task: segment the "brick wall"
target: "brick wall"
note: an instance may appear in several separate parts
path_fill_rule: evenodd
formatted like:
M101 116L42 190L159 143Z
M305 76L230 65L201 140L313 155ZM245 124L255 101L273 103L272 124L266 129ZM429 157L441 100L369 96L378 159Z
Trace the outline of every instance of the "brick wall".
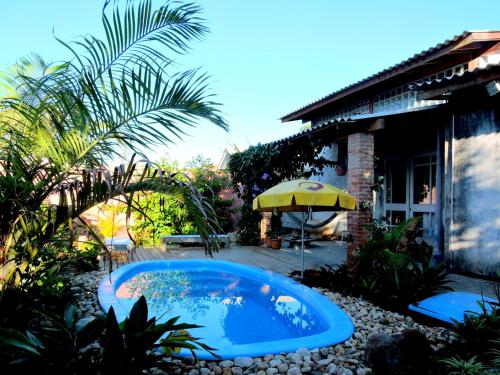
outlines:
M265 240L266 236L266 232L269 232L271 229L271 219L272 213L270 212L262 212L262 218L260 224L261 233L260 235L262 243Z
M348 244L347 254L348 258L348 263L352 264L352 252L368 239L369 232L363 227L371 222L372 216L369 211L359 210L361 201L372 201L373 197L371 187L374 183L374 139L373 134L363 133L356 133L348 136L348 157L347 188L349 193L357 198L358 210L353 212L348 212L347 228L349 233L353 236L353 242Z

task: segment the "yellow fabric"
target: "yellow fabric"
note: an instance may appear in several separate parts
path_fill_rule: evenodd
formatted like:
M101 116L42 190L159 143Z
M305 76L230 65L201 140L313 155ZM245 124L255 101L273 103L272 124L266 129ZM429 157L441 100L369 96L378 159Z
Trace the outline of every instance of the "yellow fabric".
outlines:
M300 179L298 180L287 181L274 186L258 196L253 201L253 209L260 211L272 211L275 209L279 211L305 211L310 206L312 210L332 211L336 208L339 209L354 210L356 206L356 198L333 186L322 182L318 182L310 180Z

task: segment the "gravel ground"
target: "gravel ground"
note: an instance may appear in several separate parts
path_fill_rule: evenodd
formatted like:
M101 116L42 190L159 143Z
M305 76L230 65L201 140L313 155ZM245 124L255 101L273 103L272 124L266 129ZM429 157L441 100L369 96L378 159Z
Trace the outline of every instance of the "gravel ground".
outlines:
M326 290L318 289L318 291L342 308L351 318L355 327L354 335L344 343L329 347L313 349L300 348L294 353L270 354L260 358L238 357L233 360L213 361L201 361L195 362L192 357L181 360L173 360L180 365L174 372L178 374L234 375L245 374L271 375L276 374L298 375L304 373L316 374L361 375L370 373L370 369L366 367L363 361L364 347L370 334L379 333L395 334L409 328L416 329L424 334L430 341L434 350L444 347L446 342L453 340L451 332L445 328L424 326L413 321L411 317L384 310L360 298L345 296L338 293L333 293ZM71 277L71 288L76 294L75 304L82 318L91 316L100 317L104 315L98 304L97 297L97 286L105 275L104 271L97 271L80 274ZM149 374L162 374L163 372L157 369L151 369Z

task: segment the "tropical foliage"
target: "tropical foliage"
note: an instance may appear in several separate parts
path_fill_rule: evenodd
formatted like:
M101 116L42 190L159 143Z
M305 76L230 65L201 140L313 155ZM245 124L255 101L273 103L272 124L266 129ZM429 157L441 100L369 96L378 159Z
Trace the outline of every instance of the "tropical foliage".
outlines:
M371 227L372 235L371 239L361 246L357 252L357 269L360 292L376 302L389 308L405 309L409 303L415 302L433 295L449 288L445 286L447 282L444 264L432 265L432 247L423 242L417 243L416 239L419 231L419 218L412 218L392 228L384 229L375 222Z
M172 196L151 192L142 195L136 202L141 207L133 215L135 220L130 230L138 245L155 246L159 245L162 236L176 234L196 234L198 230L183 202L177 200ZM234 202L230 199L224 199L221 194L225 191L230 190L230 181L227 172L218 169L207 159L199 156L187 163L186 168L181 168L165 161L160 162L161 166L169 170L175 170L181 173L185 180L193 185L205 200L209 202L213 208L219 224L218 232L226 233L232 230L232 211L231 207Z
M238 234L238 240L240 244L253 245L259 244L260 238L260 230L258 225L262 216L252 210L252 201L259 194L284 180L303 177L307 178L314 174L320 174L326 166L331 166L336 163L319 156L324 147L332 142L320 137L312 137L309 142L301 147L291 147L285 144L260 144L250 147L245 151L233 154L230 159L228 167L231 177L233 189L243 201L243 205L241 209L241 218L237 224Z
M193 184L197 189L211 204L214 209L221 228L221 233L227 233L233 231L233 219L234 209L231 208L234 203L233 199L223 194L231 192L231 179L229 173L225 170L221 170L216 168L209 159L199 156L187 163L187 170L185 173L191 176Z
M447 366L448 372L449 375L484 375L486 370L484 365L479 362L477 362L475 357L474 357L467 361L456 358L451 358L443 359L442 363Z
M500 325L500 294L495 302L490 302L484 301L478 302L481 313L469 313L465 314L463 322L456 321L453 327L458 339L453 348L454 353L461 358L472 358L473 361L482 364L486 367L499 368L500 362Z
M130 213L136 194L141 191L153 190L172 195L184 204L197 231L206 239L205 245L209 252L217 246L207 235L217 230L216 218L210 205L192 184L179 176L158 169L146 162L141 163L134 159L129 164L110 171L101 166L119 154L120 147L135 150L143 150L158 144L165 144L182 135L187 127L195 126L201 118L225 129L227 126L208 90L208 76L195 70L174 72L174 57L189 50L190 43L206 35L207 29L200 17L200 7L190 4L177 4L173 6L168 2L154 11L151 0L143 0L137 4L129 2L111 4L106 0L102 16L105 39L88 35L72 43L61 42L74 55L70 61L56 64L46 63L38 54L22 59L3 75L0 103L0 248L2 259L2 280L20 285L24 276L29 273L33 261L61 228L69 228L70 244L76 218L82 222L81 213L91 206L117 196L125 196Z
M409 304L423 299L448 289L446 275L443 264L432 265L432 248L423 242L419 244L415 241L419 230L419 222L417 218L412 218L392 228L380 225L375 222L370 226L372 237L356 251L356 274L353 278L347 265L343 265L337 268L329 267L324 267L317 270L306 270L304 281L307 285L324 287L339 291L360 295L386 308L399 311L406 311ZM296 275L299 271L294 271L291 275Z
M446 274L441 264L431 265L431 249L424 243L418 244L415 239L419 229L418 219L411 219L393 228L388 227L375 222L371 225L372 237L365 245L361 246L357 255L357 274L353 278L347 263L337 267L326 266L315 269L309 269L304 272L303 283L312 287L320 287L348 294L360 295L386 308L407 313L408 304L418 301L446 289ZM456 321L449 328L453 333L453 340L429 358L429 365L433 373L456 374L499 375L500 360L500 290L497 286L497 302L479 301L480 313L466 313L463 323ZM291 276L299 276L301 271L292 271Z
M439 363L445 367L445 372L450 374L483 375L496 375L500 374L500 335L500 283L498 283L496 292L497 296L496 301L486 300L478 301L479 313L475 312L467 312L464 316L463 322L455 321L451 328L454 333L455 340L446 348L440 354L440 358Z
M165 368L171 367L172 363L163 361L162 356L155 355L154 351L159 350L169 356L183 348L189 350L196 357L196 350L205 350L217 357L214 349L207 346L191 335L187 330L200 328L195 324L178 323L179 317L174 317L160 324L155 317L148 319L148 307L144 297L140 297L133 306L129 315L121 324L117 320L112 307L105 319L91 318L78 320L76 309L72 304L67 305L62 315L44 311L36 311L43 320L35 329L22 332L8 328L0 330L0 370L4 373L23 372L35 372L41 374L141 374L143 370L154 367Z
M0 284L0 373L110 373L110 358L118 354L126 357L120 358L121 373L141 373L140 366L148 366L154 342L164 334L171 338L162 345L167 354L180 347L208 349L182 330L195 326L178 324L175 319L162 325L153 320L146 321L147 309L142 299L125 324L119 324L111 312L106 321L78 322L74 307L65 307L74 294L61 270L68 264L78 271L95 267L97 246L105 247L98 235L82 218L82 214L91 207L116 198L125 201L127 221L135 209L140 209L137 198L146 191L155 191L182 203L189 218L204 240L207 252L218 249L211 235L219 230L216 214L210 203L182 173L172 173L150 163L139 155L148 148L180 138L186 129L204 120L223 128L227 126L209 92L208 76L195 70L177 72L174 58L188 51L191 43L207 33L197 5L167 2L155 10L150 0L136 2L105 2L102 17L105 38L101 39L88 35L72 43L61 42L72 55L71 60L57 64L46 63L38 54L22 59L2 75L0 87ZM77 253L75 246L76 226L83 226L94 238L94 243L81 244ZM109 169L104 165L131 152L135 153L128 164Z

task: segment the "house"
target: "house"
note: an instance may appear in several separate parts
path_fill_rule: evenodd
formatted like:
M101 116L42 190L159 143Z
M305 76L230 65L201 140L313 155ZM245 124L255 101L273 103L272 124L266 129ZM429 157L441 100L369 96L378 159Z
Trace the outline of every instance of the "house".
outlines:
M226 148L225 147L223 151L219 161L217 165L217 169L226 169L229 163L229 162L231 155L240 151L236 145L234 144L230 149Z
M411 217L420 217L422 223L421 238L434 247L435 258L444 259L449 270L492 276L500 273L500 30L463 33L382 71L313 102L282 117L283 122L300 120L305 123L310 122L312 128L276 142L293 147L307 147L310 137L326 137L332 143L325 151L332 159L347 167L346 176L330 173L328 182L348 190L364 206L374 208L348 213L347 230L355 239L348 247L348 255L367 239L368 233L365 226L373 218L386 218L393 225ZM379 187L377 194L373 189L374 185Z

